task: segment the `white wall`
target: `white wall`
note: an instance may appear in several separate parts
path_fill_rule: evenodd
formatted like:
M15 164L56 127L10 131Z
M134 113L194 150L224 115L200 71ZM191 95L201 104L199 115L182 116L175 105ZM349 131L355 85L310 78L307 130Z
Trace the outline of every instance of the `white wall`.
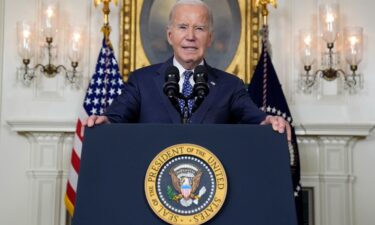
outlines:
M23 0L0 0L0 134L0 208L0 225L27 225L36 223L30 221L33 212L31 208L33 201L32 178L29 171L35 171L32 153L35 149L30 144L30 139L11 130L8 121L64 121L74 124L82 101L84 90L75 90L64 86L62 79L42 80L38 89L34 86L26 87L16 81L16 69L22 62L17 54L16 21L24 19L37 20L37 10L40 6L40 0L29 1ZM298 29L308 26L316 26L317 4L323 0L307 0L303 1L287 0L280 0L277 10L272 9L270 19L270 37L273 48L273 61L290 104L296 125L303 124L336 124L355 123L372 124L375 120L375 94L373 90L375 86L375 78L372 73L375 69L373 61L375 57L375 26L373 26L375 2L370 0L340 0L341 11L344 25L362 25L365 30L365 50L364 59L359 69L365 76L365 88L359 94L351 96L347 95L334 96L324 95L319 98L298 93L295 83L301 68L297 53L297 41ZM353 171L356 178L354 186L355 225L370 225L375 224L375 196L371 194L375 187L374 165L375 159L375 137L373 132L367 139L358 141L354 149ZM101 41L100 27L102 23L101 10L93 8L91 0L84 1L67 0L59 2L64 20L60 23L64 26L70 23L84 23L91 37L87 41L84 63L82 68L86 81L93 71ZM111 37L116 50L118 49L119 31L119 8L113 8L110 19L113 29ZM56 170L60 170L68 164L68 153L64 153L65 157ZM63 222L63 217L58 219Z
M280 0L278 10L271 10L270 23L270 38L273 45L273 61L288 99L295 121L295 125L318 124L374 124L375 118L375 78L373 74L375 67L374 61L375 57L375 27L373 23L375 16L374 12L375 2L370 0L360 0L356 1L346 0L329 1L319 0L300 1L288 0ZM315 95L306 95L298 91L296 83L302 69L298 56L298 31L302 28L317 28L317 21L318 5L322 2L339 2L341 14L341 30L346 26L364 26L364 58L359 67L359 71L365 75L365 88L356 95L323 95L319 98ZM372 193L375 188L374 164L375 158L375 139L374 130L367 139L359 141L354 148L353 171L356 178L354 185L354 225L370 225L375 224L375 197Z
M3 59L3 37L4 36L0 35L0 90L2 90L2 83ZM0 31L3 35L4 33L4 13L5 11L4 0L0 0ZM0 109L2 108L2 100L0 97ZM2 112L1 114L2 110L0 110L0 121L1 121L2 116L1 118ZM0 130L0 143L1 141L1 128Z

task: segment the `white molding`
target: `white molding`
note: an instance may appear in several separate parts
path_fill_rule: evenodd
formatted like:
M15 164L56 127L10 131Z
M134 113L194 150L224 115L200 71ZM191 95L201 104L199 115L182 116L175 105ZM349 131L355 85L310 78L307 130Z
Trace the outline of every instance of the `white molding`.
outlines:
M10 127L12 131L19 132L19 133L26 132L74 132L75 130L76 125L76 121L70 120L40 120L18 119L9 119L11 120L7 120L7 123Z
M336 123L328 124L310 123L300 124L295 126L296 130L296 134L299 136L347 136L362 137L366 137L374 130L375 126L375 122L370 122L368 123Z
M3 75L3 68L4 44L4 34L7 32L4 32L5 11L5 0L0 0L0 91L0 122L2 118L2 94L3 96L2 90L4 90L2 85ZM1 134L1 128L0 130L0 136Z
M30 170L26 172L26 173L29 178L45 178L43 179L52 178L61 178L66 175L63 171L49 170Z

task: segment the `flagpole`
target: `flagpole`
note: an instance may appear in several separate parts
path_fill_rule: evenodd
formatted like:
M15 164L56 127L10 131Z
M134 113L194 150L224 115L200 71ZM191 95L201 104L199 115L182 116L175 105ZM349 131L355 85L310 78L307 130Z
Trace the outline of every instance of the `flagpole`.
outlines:
M252 0L254 1L254 5L256 8L260 8L263 18L263 25L268 25L268 17L269 13L268 6L270 4L276 8L277 8L277 0Z
M112 45L110 41L109 36L111 32L111 27L109 23L109 16L110 12L109 3L113 1L116 6L118 5L118 0L98 0L94 0L94 6L97 7L101 4L99 3L103 3L103 7L102 11L104 15L104 23L101 29L102 33L103 32L107 45L111 48L112 48Z
M268 8L267 9L268 4L272 4L276 9L277 5L277 0L253 0L254 6L255 8L259 8L261 11L263 18L263 24L261 32L262 40L262 52L263 58L261 58L263 65L263 80L262 97L263 95L262 101L262 105L261 109L265 112L266 112L267 104L268 81L268 32L268 17L269 13Z

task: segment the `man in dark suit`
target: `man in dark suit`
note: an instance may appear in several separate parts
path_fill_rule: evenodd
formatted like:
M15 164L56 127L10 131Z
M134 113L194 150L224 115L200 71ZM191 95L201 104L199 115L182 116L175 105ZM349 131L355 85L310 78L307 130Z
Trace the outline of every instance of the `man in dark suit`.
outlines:
M203 65L207 68L209 93L195 112L190 115L189 123L240 123L263 124L272 124L274 130L283 133L286 129L290 140L289 124L281 117L267 115L256 107L249 96L242 81L237 77L207 65L204 59L204 55L211 44L213 36L213 21L212 12L206 4L199 0L180 0L173 7L170 13L167 31L167 37L169 44L173 47L174 56L164 63L149 66L135 71L130 75L122 94L115 100L103 115L98 116L94 115L89 117L83 124L90 127L96 124L109 123L181 123L181 113L173 105L163 91L163 85L165 81L165 70L172 65L178 68L181 77L179 85L181 92L191 91L194 81L190 75L198 65ZM185 107L183 101L181 107Z

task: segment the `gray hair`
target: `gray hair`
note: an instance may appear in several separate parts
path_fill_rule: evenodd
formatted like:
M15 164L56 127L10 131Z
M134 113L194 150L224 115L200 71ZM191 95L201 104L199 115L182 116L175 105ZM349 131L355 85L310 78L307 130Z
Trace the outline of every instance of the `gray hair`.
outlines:
M169 15L168 28L172 25L172 20L174 16L176 7L182 5L197 5L202 6L206 8L208 12L209 22L209 30L212 31L213 29L213 16L212 11L208 5L204 2L201 0L178 0L173 6L171 10Z

